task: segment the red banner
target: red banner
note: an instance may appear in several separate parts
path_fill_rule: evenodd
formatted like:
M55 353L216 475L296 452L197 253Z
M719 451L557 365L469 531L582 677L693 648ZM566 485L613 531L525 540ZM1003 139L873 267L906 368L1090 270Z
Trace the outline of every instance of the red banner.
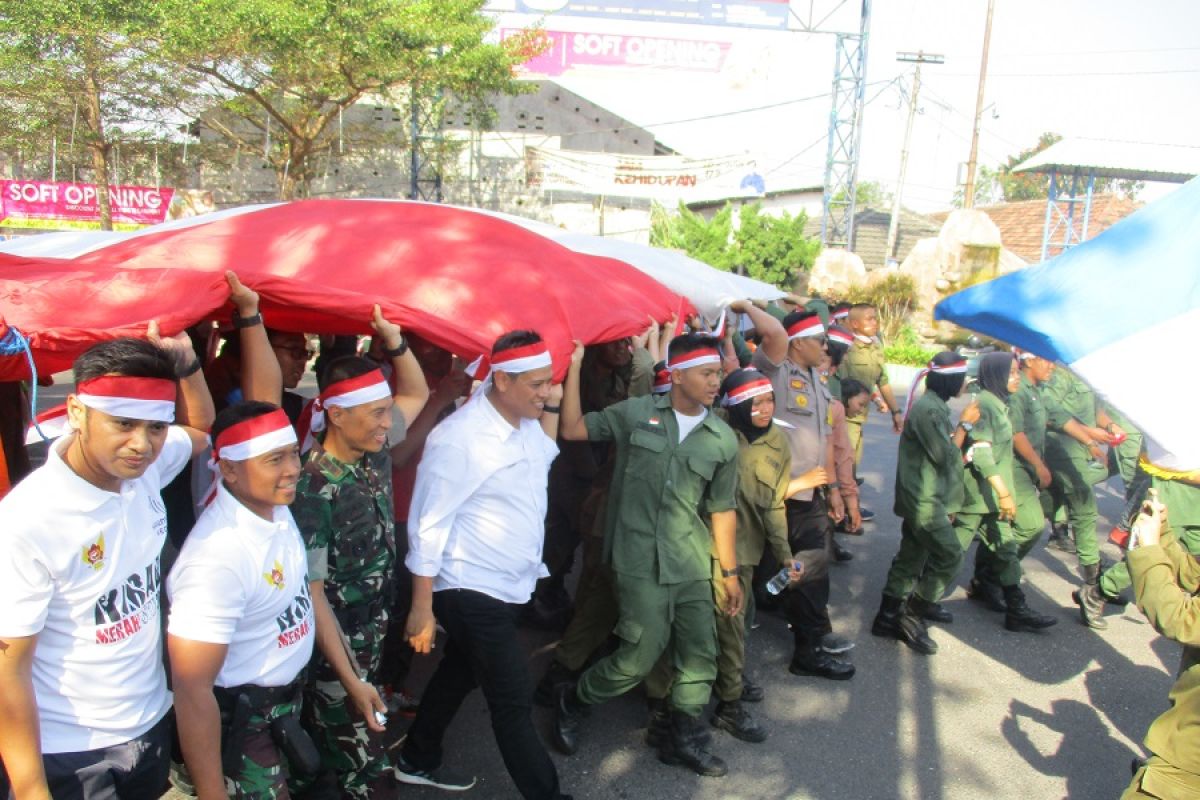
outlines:
M683 39L636 35L608 34L542 30L538 33L547 43L546 51L524 63L519 69L524 73L557 76L581 67L601 67L648 68L683 71L720 72L731 47L729 42ZM501 37L506 38L525 33L522 29L501 29Z
M94 228L99 226L100 214L96 184L14 180L0 180L0 226L40 228ZM124 185L108 187L114 227L130 228L163 223L174 195L174 189Z

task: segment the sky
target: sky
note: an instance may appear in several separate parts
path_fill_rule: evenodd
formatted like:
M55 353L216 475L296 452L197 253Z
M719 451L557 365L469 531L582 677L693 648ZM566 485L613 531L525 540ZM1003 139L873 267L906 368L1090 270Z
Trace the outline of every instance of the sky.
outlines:
M979 164L994 167L1035 143L1041 133L1155 144L1200 145L1200 4L1183 0L1152 0L1141 4L1103 0L996 0L979 148ZM751 154L769 190L823 184L836 38L830 33L770 32L719 26L623 22L556 15L547 18L507 13L498 16L502 28L542 23L550 30L634 34L716 42L729 45L720 72L683 71L665 68L589 67L556 77L564 86L650 130L664 143L688 156ZM925 65L903 194L904 205L923 212L949 208L969 154L987 6L987 0L874 0L869 33L866 100L859 177L895 188L914 65L896 61L897 51L943 54L943 65ZM829 14L822 31L858 30L858 1L810 0L817 17ZM1175 187L1150 183L1142 199L1154 199ZM809 0L793 0L793 12L808 14Z

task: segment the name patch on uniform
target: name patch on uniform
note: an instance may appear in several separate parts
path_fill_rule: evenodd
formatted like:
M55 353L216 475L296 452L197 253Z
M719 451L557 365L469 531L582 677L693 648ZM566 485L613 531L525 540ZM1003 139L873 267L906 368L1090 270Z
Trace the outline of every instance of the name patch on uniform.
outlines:
M797 390L803 390L806 388L806 384L804 380L799 378L792 378L790 382L791 388Z

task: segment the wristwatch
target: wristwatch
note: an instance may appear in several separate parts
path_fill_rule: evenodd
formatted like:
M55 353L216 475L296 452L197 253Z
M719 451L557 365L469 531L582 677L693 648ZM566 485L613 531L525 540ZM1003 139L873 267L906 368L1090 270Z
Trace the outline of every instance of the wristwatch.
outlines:
M968 422L960 421L958 424L965 432L970 433L973 429L973 424Z
M721 569L721 574L723 578L727 578L736 577L739 575L739 571L737 567L731 569Z
M384 355L389 358L397 358L403 356L408 351L409 347L407 341L402 336L399 344L394 348L385 348L383 351Z
M242 317L235 311L232 317L232 324L235 329L244 329L253 327L263 323L263 319L261 313L256 313L249 317Z

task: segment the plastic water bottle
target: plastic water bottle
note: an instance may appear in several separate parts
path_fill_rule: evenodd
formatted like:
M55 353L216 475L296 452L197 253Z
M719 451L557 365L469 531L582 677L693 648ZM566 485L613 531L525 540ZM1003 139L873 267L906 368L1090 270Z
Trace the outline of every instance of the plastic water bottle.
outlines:
M793 565L783 567L777 574L768 581L766 588L769 594L774 595L780 594L790 583L790 574L792 570L803 571L803 564L799 562L794 562Z

